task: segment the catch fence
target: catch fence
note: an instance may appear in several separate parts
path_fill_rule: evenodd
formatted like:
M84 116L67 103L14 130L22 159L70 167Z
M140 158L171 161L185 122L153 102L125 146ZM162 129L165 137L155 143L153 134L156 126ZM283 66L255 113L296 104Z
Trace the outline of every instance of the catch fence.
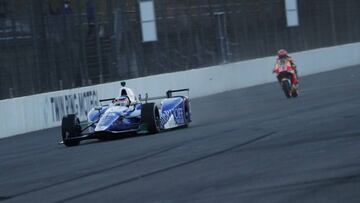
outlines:
M143 43L139 9L139 2L135 0L74 0L70 1L54 0L14 0L10 1L0 0L0 99L10 98L40 93L85 86L156 74L179 71L274 55L278 49L285 48L292 52L337 45L360 41L360 0L298 0L299 26L287 28L284 0L154 0L158 41Z

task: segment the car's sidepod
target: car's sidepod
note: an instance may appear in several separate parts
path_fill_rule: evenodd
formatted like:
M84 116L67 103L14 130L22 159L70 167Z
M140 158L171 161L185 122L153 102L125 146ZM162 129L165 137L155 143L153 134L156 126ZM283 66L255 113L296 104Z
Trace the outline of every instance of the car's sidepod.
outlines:
M120 106L111 106L102 114L96 126L95 131L95 132L106 131L118 131L133 130L137 129L140 123L140 109L135 107L129 107L131 108Z

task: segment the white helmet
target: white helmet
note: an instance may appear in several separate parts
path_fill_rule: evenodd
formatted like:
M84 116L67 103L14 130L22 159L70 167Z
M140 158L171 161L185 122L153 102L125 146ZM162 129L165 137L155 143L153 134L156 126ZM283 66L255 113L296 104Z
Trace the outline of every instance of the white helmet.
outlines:
M130 101L128 97L126 96L122 96L120 97L119 97L113 100L113 104L116 106L120 106L129 107L130 105Z

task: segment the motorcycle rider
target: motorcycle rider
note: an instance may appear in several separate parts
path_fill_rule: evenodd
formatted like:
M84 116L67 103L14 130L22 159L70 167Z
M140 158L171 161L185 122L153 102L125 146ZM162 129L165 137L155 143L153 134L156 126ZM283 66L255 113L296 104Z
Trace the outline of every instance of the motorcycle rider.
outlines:
M284 49L280 49L277 53L278 58L276 60L276 64L280 64L280 60L284 60L289 63L289 64L291 68L294 72L296 74L292 74L292 78L291 79L294 86L294 87L298 87L297 86L299 82L298 79L297 70L297 66L295 64L293 58L289 56L287 51ZM273 73L277 72L277 69L280 68L276 65L274 69L273 68ZM278 79L280 83L280 78L278 78Z

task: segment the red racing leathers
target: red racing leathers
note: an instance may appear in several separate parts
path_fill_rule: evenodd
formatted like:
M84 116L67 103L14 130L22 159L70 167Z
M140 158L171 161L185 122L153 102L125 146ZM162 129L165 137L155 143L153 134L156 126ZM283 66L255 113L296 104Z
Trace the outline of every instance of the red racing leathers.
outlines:
M278 58L276 62L276 64L273 70L273 72L277 74L278 76L281 72L286 71L292 73L292 76L291 81L294 86L296 86L300 83L299 82L297 75L297 71L296 66L292 58L288 56L283 58ZM284 60L285 62L285 64L283 65L281 65L281 60ZM279 81L280 83L280 79L278 77Z

